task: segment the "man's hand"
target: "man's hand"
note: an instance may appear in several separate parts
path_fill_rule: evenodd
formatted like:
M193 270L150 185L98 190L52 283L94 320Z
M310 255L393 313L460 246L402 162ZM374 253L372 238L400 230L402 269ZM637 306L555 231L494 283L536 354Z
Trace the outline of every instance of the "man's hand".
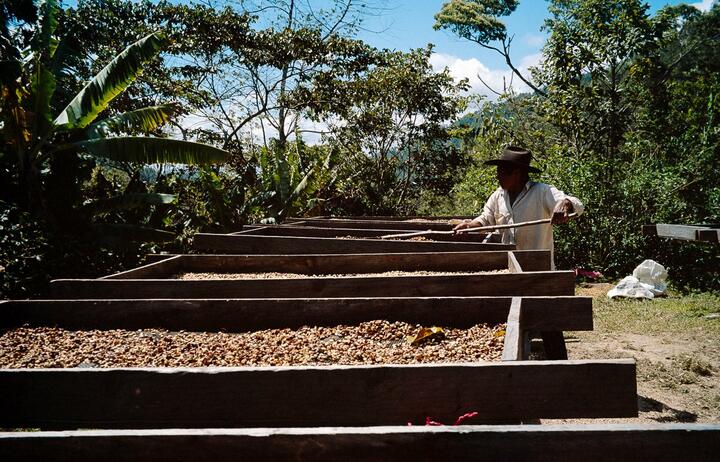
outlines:
M463 220L462 222L454 227L453 230L456 235L459 230L460 230L472 227L475 227L480 226L473 220Z
M572 203L569 199L563 199L556 203L553 211L552 224L561 224L566 223L569 219L568 215L574 211L574 207Z

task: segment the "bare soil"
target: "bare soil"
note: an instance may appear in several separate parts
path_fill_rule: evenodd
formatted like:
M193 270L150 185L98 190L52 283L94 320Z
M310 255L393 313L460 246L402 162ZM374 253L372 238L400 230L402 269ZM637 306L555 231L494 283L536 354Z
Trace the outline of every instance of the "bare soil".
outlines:
M639 417L630 419L603 419L543 420L544 423L581 422L585 423L678 422L720 423L720 319L712 314L720 311L720 299L708 294L681 297L672 295L666 299L643 300L610 300L605 296L613 284L587 284L578 288L577 295L593 296L595 330L588 332L566 333L569 359L595 359L634 358L637 363Z

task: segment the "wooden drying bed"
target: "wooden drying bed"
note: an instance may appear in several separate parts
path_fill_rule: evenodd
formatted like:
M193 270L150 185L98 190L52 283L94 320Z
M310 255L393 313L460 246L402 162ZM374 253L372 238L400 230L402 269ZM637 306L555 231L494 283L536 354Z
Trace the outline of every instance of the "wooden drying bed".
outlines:
M377 239L351 239L316 237L280 236L270 236L246 234L221 234L199 233L194 236L193 247L195 251L218 253L257 254L307 254L312 253L321 254L376 253L420 252L459 252L493 250L513 250L515 245L496 243L387 240Z
M696 424L630 425L570 425L432 426L361 427L347 428L203 429L130 430L0 433L0 457L7 462L34 460L52 461L65 460L70 453L75 462L104 460L112 453L112 459L139 462L163 460L191 460L201 462L248 460L303 460L317 462L348 460L363 461L394 460L466 460L507 461L535 460L558 461L626 461L649 460L656 462L674 462L679 460L714 461L720 451L720 426Z
M266 298L271 294L274 298L323 297L382 297L391 294L398 297L538 295L572 295L574 291L574 273L570 271L523 271L522 267L541 268L549 266L549 253L545 251L506 252L474 252L463 254L434 254L337 255L238 256L233 255L199 256L182 255L169 258L139 268L102 279L69 279L52 281L51 290L54 297L63 299L132 298ZM172 275L181 272L204 272L213 267L216 272L244 272L285 271L310 274L365 273L397 270L404 271L482 271L509 269L510 273L462 275L381 277L372 275L356 278L333 277L321 278L254 280L171 280Z
M54 429L97 428L126 430L0 433L1 460L59 459L88 460L226 459L367 460L392 459L597 460L676 459L711 460L717 455L720 426L695 425L657 426L501 426L423 427L427 419L451 424L466 413L470 423L506 423L548 418L632 417L637 415L635 364L631 359L592 361L527 361L527 331L592 329L591 298L575 297L573 272L549 271L550 252L456 251L465 244L379 241L388 244L424 245L422 254L397 246L391 255L373 255L355 245L354 255L343 255L337 246L321 255L276 255L283 249L272 238L252 244L252 255L179 255L97 280L57 280L52 289L63 299L0 302L0 326L59 326L72 329L153 328L239 332L283 326L355 324L371 319L397 320L425 325L472 325L479 322L506 323L502 363L472 363L370 366L0 370L0 427ZM311 275L394 271L488 271L506 269L510 274L463 276L372 278L340 278L267 281L173 281L166 278L179 272L244 272L284 271ZM363 228L361 220L371 229L402 229L373 220L312 219L291 226ZM300 241L308 253L336 245L326 241ZM439 245L453 245L453 254L435 253Z
M477 420L484 422L549 418L600 417L628 417L637 415L635 364L631 359L596 361L515 361L491 363L355 366L231 368L95 369L2 369L0 375L0 428L72 429L77 428L186 428L347 426L424 424L427 416L440 421L453 421L463 413L478 412Z
M379 238L385 235L403 232L410 233L418 231L417 229L381 229L359 228L332 228L309 226L300 226L289 224L291 225L246 225L242 231L235 232L230 234L237 235L285 236L327 238ZM485 242L487 237L489 243L499 243L500 234L490 234L488 239L488 233L460 233L455 235L435 234L427 237L434 241L467 242Z
M720 224L690 225L666 224L652 224L650 225L643 225L642 230L644 235L655 236L674 239L690 241L698 241L718 244L720 241Z

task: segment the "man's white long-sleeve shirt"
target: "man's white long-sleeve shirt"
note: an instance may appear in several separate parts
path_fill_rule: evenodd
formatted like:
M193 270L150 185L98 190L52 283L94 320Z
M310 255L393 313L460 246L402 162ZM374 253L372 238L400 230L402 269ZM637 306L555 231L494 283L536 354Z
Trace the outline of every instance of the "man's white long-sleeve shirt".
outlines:
M551 218L556 203L561 200L568 199L573 204L574 212L580 215L584 209L583 203L578 199L565 193L550 185L528 181L512 205L508 192L501 188L497 189L488 199L481 214L475 220L486 226L514 223ZM552 224L541 224L500 230L503 243L514 244L518 250L548 249L554 251ZM552 265L554 269L554 258Z

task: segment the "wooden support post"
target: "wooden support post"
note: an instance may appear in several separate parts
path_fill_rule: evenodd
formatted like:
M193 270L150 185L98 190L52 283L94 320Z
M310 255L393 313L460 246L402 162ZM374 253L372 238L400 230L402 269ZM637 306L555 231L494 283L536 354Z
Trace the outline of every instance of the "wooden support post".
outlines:
M513 297L507 321L502 358L503 361L513 361L526 359L525 346L525 336L522 327L522 299L518 297Z
M513 251L509 251L508 254L508 268L510 272L515 273L519 273L523 272L522 266L521 266L516 257Z

